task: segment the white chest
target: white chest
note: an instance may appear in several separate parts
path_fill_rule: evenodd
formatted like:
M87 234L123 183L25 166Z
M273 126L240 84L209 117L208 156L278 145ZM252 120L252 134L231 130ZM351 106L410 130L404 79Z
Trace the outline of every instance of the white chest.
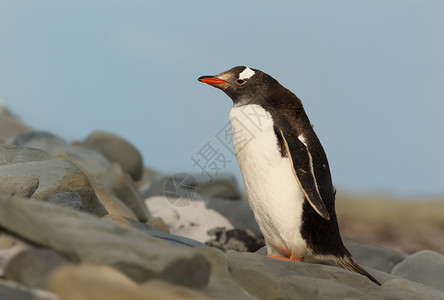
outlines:
M230 122L232 127L234 148L242 174L249 201L268 246L272 246L280 251L289 251L295 254L304 254L306 249L305 242L300 235L300 230L302 210L302 205L304 201L304 196L292 171L289 158L282 156L278 147L271 115L259 105L247 105L238 107L233 107L230 113Z

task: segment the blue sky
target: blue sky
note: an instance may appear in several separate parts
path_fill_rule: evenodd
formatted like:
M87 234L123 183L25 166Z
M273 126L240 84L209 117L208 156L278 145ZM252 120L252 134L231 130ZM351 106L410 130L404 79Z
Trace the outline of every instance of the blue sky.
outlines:
M69 140L81 140L94 130L101 129L117 133L134 143L143 154L145 165L165 173L201 171L191 161L208 142L231 162L226 164L225 171L240 175L235 158L217 139L217 133L226 126L232 101L221 92L198 82L198 76L218 73L237 65L247 65L267 72L300 97L329 158L334 182L338 189L356 192L386 192L405 195L429 195L444 194L444 50L444 1L432 1L256 1L0 1L0 98L29 125L36 129L47 130Z

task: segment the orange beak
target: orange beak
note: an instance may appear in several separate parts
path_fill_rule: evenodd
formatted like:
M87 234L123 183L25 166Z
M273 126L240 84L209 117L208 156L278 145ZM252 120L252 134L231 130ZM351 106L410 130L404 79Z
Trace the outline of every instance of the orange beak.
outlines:
M226 81L213 76L202 76L197 79L201 82L206 83L213 86L215 85L224 84L228 84L230 83Z

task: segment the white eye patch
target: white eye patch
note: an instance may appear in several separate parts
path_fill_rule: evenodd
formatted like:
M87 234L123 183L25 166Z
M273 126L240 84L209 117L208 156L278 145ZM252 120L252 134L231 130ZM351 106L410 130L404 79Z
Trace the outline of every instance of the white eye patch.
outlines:
M237 79L248 79L252 77L255 73L255 72L248 67L247 67L239 74L239 78Z

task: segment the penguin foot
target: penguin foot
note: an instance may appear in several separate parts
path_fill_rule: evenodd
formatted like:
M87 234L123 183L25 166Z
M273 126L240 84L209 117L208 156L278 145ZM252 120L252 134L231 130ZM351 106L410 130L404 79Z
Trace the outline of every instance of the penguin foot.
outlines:
M303 260L303 256L296 256L293 254L291 254L290 259L290 260L302 262Z
M267 257L269 257L277 259L286 260L290 260L290 258L286 257L279 256L267 255Z
M303 257L301 256L296 256L292 254L291 254L290 258L286 257L279 256L267 255L267 257L269 257L277 259L286 260L297 261L302 262Z

